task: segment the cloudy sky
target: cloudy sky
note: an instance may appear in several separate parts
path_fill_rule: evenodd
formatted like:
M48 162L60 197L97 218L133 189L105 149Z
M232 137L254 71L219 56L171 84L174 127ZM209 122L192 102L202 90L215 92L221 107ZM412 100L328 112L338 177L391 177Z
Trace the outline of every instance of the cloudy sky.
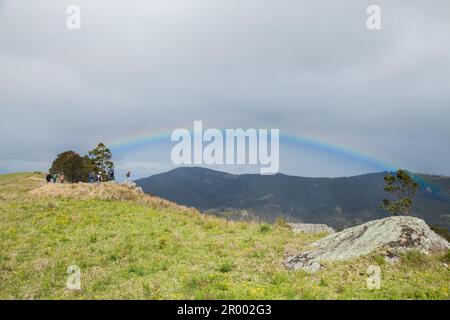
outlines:
M167 134L177 128L192 129L194 120L201 120L207 128L279 128L283 137L281 143L280 172L308 176L340 176L382 170L384 166L400 167L420 172L450 175L450 1L352 0L335 1L283 0L91 0L82 1L48 0L0 0L0 172L47 169L57 153L70 149L84 153L101 141L112 147L118 171L132 170L135 178L160 172L174 167L170 159L171 142L167 139L150 139L156 135ZM366 9L371 3L381 7L381 30L368 30ZM81 30L68 30L66 8L75 3L81 8ZM256 168L227 166L221 169L233 172L252 172Z

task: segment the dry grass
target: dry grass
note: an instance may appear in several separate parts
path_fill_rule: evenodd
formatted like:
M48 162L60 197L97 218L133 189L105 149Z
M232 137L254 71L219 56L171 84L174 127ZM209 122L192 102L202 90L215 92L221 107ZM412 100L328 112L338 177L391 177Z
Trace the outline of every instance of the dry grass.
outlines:
M54 184L50 183L32 190L28 193L28 197L32 200L45 199L65 199L88 200L126 201L147 205L154 208L162 208L185 212L197 212L196 208L191 208L174 203L142 192L133 184L127 183L122 184L111 182L107 182L99 184L95 183L59 184Z

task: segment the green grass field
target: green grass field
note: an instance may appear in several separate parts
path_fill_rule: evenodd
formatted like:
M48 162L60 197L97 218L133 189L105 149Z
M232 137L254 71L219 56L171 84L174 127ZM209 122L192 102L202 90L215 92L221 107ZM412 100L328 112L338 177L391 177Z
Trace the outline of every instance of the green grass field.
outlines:
M402 256L401 263L390 265L376 255L348 262L326 264L324 269L312 275L301 271L287 271L281 263L286 254L294 254L323 235L296 235L281 224L271 225L243 222L231 222L186 210L178 210L176 206L157 206L135 201L105 200L93 198L81 200L69 197L30 196L30 191L45 184L43 175L28 173L0 175L0 299L251 299L449 299L450 270L443 264L449 262L449 255L437 256L425 256L415 252ZM382 269L381 290L369 290L366 285L367 267L377 263ZM67 269L72 264L81 268L81 290L66 289Z

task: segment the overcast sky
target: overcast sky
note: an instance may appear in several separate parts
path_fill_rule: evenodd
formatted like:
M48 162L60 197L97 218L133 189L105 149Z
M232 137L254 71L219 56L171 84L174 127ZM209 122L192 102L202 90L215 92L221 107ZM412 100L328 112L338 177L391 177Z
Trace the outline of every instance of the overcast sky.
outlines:
M201 120L209 128L279 128L282 133L319 141L335 148L282 140L280 159L281 172L306 176L342 176L381 170L380 162L421 172L450 175L450 1L350 0L339 1L275 0L99 0L74 1L53 0L0 0L0 172L47 169L57 153L70 149L83 153L100 141L110 144L147 132L167 132L181 127L192 129L194 120ZM173 168L170 158L170 140L112 149L119 172L131 169L136 178ZM371 31L366 28L366 9L371 3L381 6L382 30ZM71 31L66 28L66 8L77 3L81 9L81 30ZM221 169L233 172L251 171L255 168L227 167Z

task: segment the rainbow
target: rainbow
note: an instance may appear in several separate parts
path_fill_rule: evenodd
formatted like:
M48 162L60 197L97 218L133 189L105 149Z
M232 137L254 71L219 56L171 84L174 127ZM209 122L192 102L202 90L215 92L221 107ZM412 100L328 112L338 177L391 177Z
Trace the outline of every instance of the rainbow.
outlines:
M170 142L171 131L165 130L160 132L146 133L138 133L129 137L111 141L108 145L113 153L121 153L147 145Z
M331 143L318 139L311 138L294 134L284 133L280 129L280 145L285 143L295 147L300 147L325 153L343 158L353 162L363 164L380 171L393 171L401 166L395 165L391 162L384 160L367 153L340 145ZM173 129L163 129L152 132L145 132L137 133L128 137L108 142L113 154L118 154L149 145L153 145L171 142L170 137Z

